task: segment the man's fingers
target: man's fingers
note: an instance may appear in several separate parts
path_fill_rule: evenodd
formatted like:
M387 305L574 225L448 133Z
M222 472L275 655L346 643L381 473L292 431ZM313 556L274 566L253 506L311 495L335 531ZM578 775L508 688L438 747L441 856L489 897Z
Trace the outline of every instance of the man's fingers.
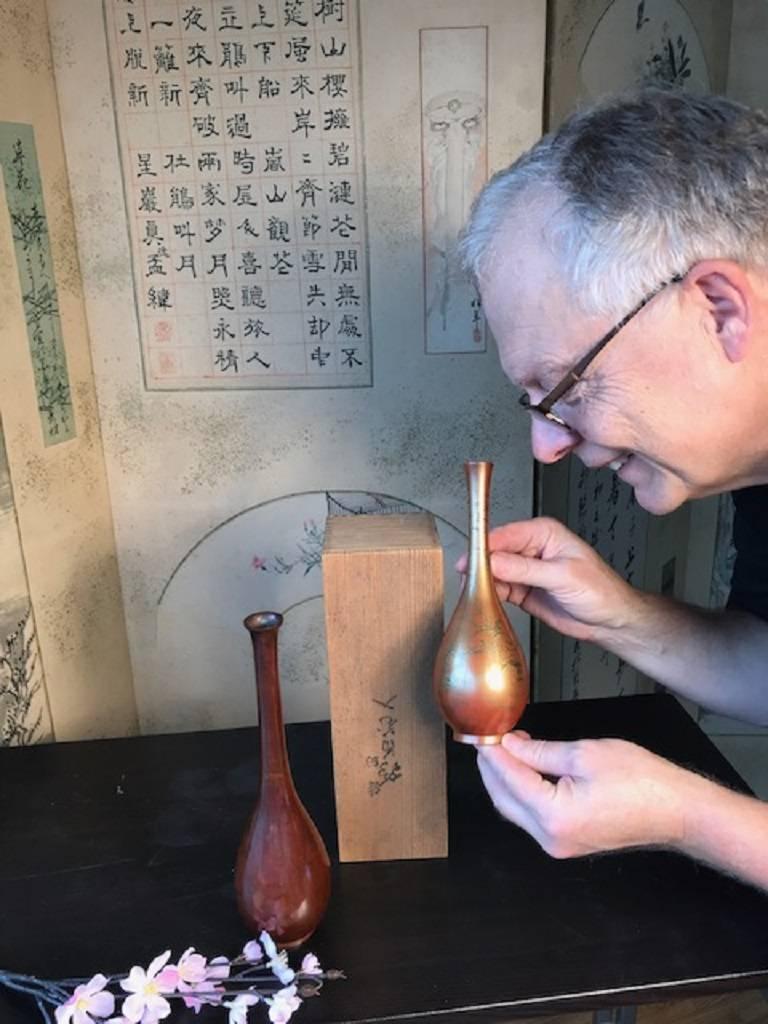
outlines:
M514 535L510 536L513 527L523 526L523 524L513 523L506 527L501 527L489 534L489 551L494 555L499 552L512 555L540 560L540 552L527 545L528 549L523 552L522 548L526 547L522 535L518 540ZM468 566L468 553L464 552L456 561L454 569L461 574L465 574Z
M494 529L489 533L489 549L491 553L498 552L521 555L526 558L547 560L562 554L574 544L584 547L584 543L562 524L549 517L538 517L531 519L514 521ZM468 555L464 554L457 560L456 569L461 573L466 571Z
M515 521L493 529L489 534L489 548L491 552L501 550L520 553L527 556L551 556L558 553L559 549L571 539L577 539L561 522L549 517L539 517L531 519Z
M551 783L544 779L539 771L511 755L507 750L503 744L478 748L478 764L483 768L487 768L490 777L494 778L508 795L523 806L534 806L551 793Z
M530 740L532 735L525 730L519 729L515 729L514 732L517 736Z
M502 748L512 755L512 759L520 762L536 772L559 777L568 775L573 776L577 774L578 744L573 742L553 741L533 739L520 731L506 734L502 740Z
M545 561L539 558L531 558L512 553L497 551L491 557L491 567L493 575L497 580L513 584L517 584L527 587L534 587L550 590L563 583L564 572L562 563Z
M478 766L483 782L491 800L497 811L509 821L532 834L536 828L534 819L525 803L517 798L514 791L507 784L505 776L499 773L496 766L491 759L486 756L488 748L478 748Z
M497 551L491 557L491 566L493 575L498 582L527 588L534 587L545 589L552 589L563 582L564 571L562 564L556 561L550 562L513 553ZM467 574L467 554L461 556L455 564L456 570L461 574Z

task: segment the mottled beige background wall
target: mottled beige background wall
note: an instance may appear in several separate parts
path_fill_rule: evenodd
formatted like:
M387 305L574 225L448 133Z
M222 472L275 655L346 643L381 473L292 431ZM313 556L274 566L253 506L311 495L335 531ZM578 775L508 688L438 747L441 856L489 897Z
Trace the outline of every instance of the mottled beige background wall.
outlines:
M315 392L161 393L144 389L114 108L100 0L48 0L48 20L44 0L0 0L0 121L33 125L41 168L76 423L74 440L44 445L8 217L0 215L0 408L6 435L14 517L18 519L25 573L36 621L54 732L58 739L152 730L240 724L255 714L248 645L239 619L259 606L286 611L282 653L288 717L313 718L328 713L318 547L327 511L401 505L434 511L446 550L449 605L456 591L449 565L464 543L465 501L461 462L468 456L495 460L494 522L528 514L533 501L526 421L513 414L514 396L499 372L492 344L485 355L426 357L422 338L421 193L418 35L420 27L489 25L489 172L507 163L541 132L545 0L519 0L511 11L505 0L422 0L417 4L363 0L360 4L375 376L373 390ZM760 46L768 28L768 0L735 0L729 92L751 103L768 96ZM596 5L558 0L552 9L568 23ZM698 0L696 11L711 11L705 36L727 5ZM529 623L519 614L515 623L526 638ZM130 639L136 699L125 631Z
M485 354L426 356L423 329L419 27L489 24L489 170L494 171L535 140L541 129L545 18L543 0L492 0L361 4L363 124L365 143L374 358L374 388L266 391L147 391L144 386L112 88L100 0L49 0L55 69L78 234L140 721L145 731L245 724L255 716L252 670L242 616L266 605L287 613L281 648L284 690L290 718L327 715L318 542L329 502L374 503L372 492L435 512L449 542L458 547L467 515L462 460L488 457L496 462L494 519L499 522L531 513L532 468L527 421L515 411L514 391L501 375L493 345ZM528 623L522 614L517 622L526 639Z
M125 734L135 730L137 723L113 530L67 174L64 157L44 0L3 0L0 9L0 121L33 126L41 176L76 429L73 439L45 446L7 205L0 193L0 404L15 505L49 700L53 733L58 740Z

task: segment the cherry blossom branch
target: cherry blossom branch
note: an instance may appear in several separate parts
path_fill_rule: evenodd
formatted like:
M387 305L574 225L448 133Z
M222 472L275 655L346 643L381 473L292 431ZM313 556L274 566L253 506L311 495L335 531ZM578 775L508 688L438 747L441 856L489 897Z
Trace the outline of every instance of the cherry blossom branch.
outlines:
M250 940L240 954L231 960L220 955L209 960L190 946L174 964L170 962L170 950L153 959L147 969L134 965L126 976L95 975L89 979L73 978L54 981L0 970L0 986L32 998L46 1024L54 1024L49 1009L53 1009L56 1024L156 1024L171 1014L171 1001L180 1001L197 1012L204 1005L223 1007L228 1013L228 1024L246 1024L252 1007L263 1003L271 1024L285 1024L305 999L318 995L324 981L344 979L345 975L339 969L323 970L314 954L306 953L297 969L290 967L286 950L280 951L267 933L262 931L258 941ZM116 997L123 999L118 1008Z

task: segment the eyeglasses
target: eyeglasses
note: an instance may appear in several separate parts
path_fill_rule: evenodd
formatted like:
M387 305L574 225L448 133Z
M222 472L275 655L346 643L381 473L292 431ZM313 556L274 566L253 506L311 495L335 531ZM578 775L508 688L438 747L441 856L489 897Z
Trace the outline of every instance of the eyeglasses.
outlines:
M552 411L552 406L557 402L579 381L587 368L605 347L658 293L671 284L681 282L685 275L677 274L665 281L647 295L626 315L597 342L539 403L532 404L529 396L526 392L518 399L521 407L532 414L537 413L543 416L549 421L568 430L572 429L558 414Z

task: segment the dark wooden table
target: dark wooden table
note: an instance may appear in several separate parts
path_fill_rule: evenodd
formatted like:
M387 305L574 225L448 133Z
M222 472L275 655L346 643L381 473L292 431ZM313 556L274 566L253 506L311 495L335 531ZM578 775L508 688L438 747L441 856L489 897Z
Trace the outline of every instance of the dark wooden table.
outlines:
M309 945L325 965L344 969L349 980L327 983L320 996L302 1006L297 1022L479 1021L664 1000L674 996L762 987L768 980L768 897L672 853L643 851L572 861L551 860L524 833L498 818L479 781L473 749L449 743L450 854L449 859L337 865L329 913ZM191 944L207 955L236 955L247 937L237 918L232 889L233 858L256 792L258 729L245 729L51 745L0 750L0 968L51 978L120 972L170 947L176 956ZM621 736L744 790L745 784L673 698L655 695L531 706L523 723L533 734L553 738ZM289 747L297 789L336 856L328 723L289 726ZM1 1024L36 1021L36 1010L0 992ZM173 1020L226 1020L220 1009L194 1016L184 1011Z

